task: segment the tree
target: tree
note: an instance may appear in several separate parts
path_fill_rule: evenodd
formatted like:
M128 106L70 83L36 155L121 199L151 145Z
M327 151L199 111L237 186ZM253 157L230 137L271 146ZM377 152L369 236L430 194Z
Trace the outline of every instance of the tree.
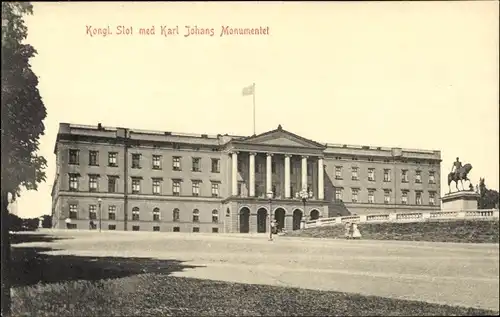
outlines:
M479 190L480 194L479 203L479 209L491 209L498 208L499 204L499 195L498 191L489 189L487 189L485 184L485 180L484 178L480 178Z
M42 218L43 216L42 227L45 228L52 228L52 216L50 215L43 215Z
M8 215L9 193L12 195L12 199L19 197L22 186L29 190L37 190L37 184L45 180L46 159L36 154L39 147L39 137L44 134L43 120L46 116L46 111L37 87L38 79L31 69L29 60L36 55L36 50L30 45L23 42L27 36L27 29L24 23L23 16L32 13L32 5L28 2L2 2L2 52L1 85L2 89L1 102L1 208L2 226L1 230L2 274L2 316L10 315L10 244Z

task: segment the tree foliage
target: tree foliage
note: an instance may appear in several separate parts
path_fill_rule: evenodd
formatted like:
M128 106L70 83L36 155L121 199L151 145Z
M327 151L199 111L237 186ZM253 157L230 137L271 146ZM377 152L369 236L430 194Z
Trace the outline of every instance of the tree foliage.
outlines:
M38 78L31 69L29 61L38 52L30 45L23 42L27 36L27 29L24 23L23 16L27 14L32 14L32 4L25 2L2 2L2 62L1 75L2 79L1 118L1 157L2 163L1 184L2 198L7 193L12 193L13 197L19 196L20 187L37 190L37 184L46 180L45 172L46 162L45 158L36 154L39 147L39 139L44 133L45 128L43 122L46 116L46 110L38 90Z
M36 51L31 45L24 43L27 36L27 30L23 18L27 14L32 14L32 5L27 2L2 2L2 40L1 95L1 227L1 266L2 280L1 284L2 306L2 316L10 316L10 295L11 285L10 244L9 227L11 223L9 216L8 205L9 193L14 200L20 193L21 187L37 190L37 184L45 180L46 159L36 154L39 148L39 137L44 134L45 128L43 122L46 116L46 110L38 90L38 79L31 69L30 58L35 57Z
M495 190L487 189L484 178L480 179L479 191L480 195L479 202L479 209L489 209L498 208L499 204L499 192Z

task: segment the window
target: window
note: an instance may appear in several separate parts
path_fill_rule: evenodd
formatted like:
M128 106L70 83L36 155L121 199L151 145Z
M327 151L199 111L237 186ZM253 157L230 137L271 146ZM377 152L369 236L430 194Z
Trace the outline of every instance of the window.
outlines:
M369 190L368 193L368 203L373 203L371 204L375 203L375 201L374 190Z
M307 165L307 175L310 176L313 174L313 164L308 162Z
M159 232L160 230L160 226L153 226L153 231L155 232Z
M243 188L243 184L242 182L238 182L237 187L237 195L240 196L242 195Z
M294 190L294 186L292 184L290 187L290 197L292 197L293 198L295 194Z
M160 209L156 207L156 208L153 209L153 221L160 221Z
M385 190L384 193L384 202L385 204L389 204L390 202L390 192L389 190Z
M173 170L176 171L180 171L181 169L181 158L179 157L173 157Z
M159 155L153 155L152 158L152 168L155 169L161 169L161 156Z
M357 201L358 203L358 197L359 189L352 189L352 202L356 203Z
M77 224L67 224L67 228L70 229L77 229Z
M429 205L435 205L435 192L429 192Z
M200 181L192 181L192 195L195 196L199 196L200 194Z
M407 204L408 202L408 193L407 191L403 191L402 193L401 202L403 204Z
M401 173L401 181L404 183L408 182L408 171L406 170L402 170Z
M256 162L255 165L255 173L259 173L263 170L262 163L260 162ZM257 156L256 159L257 161Z
M264 191L262 189L263 185L262 187L260 184L255 183L255 196L258 197L262 197L263 194L264 196Z
M199 211L198 209L194 209L193 212L193 222L199 222Z
M273 161L271 164L271 170L274 175L276 172L276 162Z
M89 205L89 219L95 220L96 218L97 220L97 206L95 205Z
M132 220L135 221L136 221L140 220L140 216L139 209L138 207L134 207L132 210Z
M214 158L212 158L211 161L211 172L214 173L220 173L220 159Z
M415 197L415 201L417 205L421 205L422 203L422 193L420 192L416 192Z
M160 195L161 193L161 179L155 178L152 179L153 193L155 195Z
M116 167L118 166L117 162L117 158L118 154L117 152L109 152L108 155L108 166L112 167Z
M117 177L115 176L108 176L108 192L111 193L115 193L116 191L116 183Z
M69 218L72 219L77 219L78 210L78 206L75 204L70 204L69 207Z
M416 183L420 183L422 182L421 177L421 171L416 171L415 180Z
M140 226L136 225L132 226L132 231L140 231Z
M173 195L176 196L180 196L180 193L181 185L179 180L173 180L172 189Z
M92 192L97 192L98 190L98 176L96 175L89 175L89 191Z
M202 159L198 158L193 158L192 161L192 171L199 172L201 171L200 166L200 160Z
M368 171L368 180L371 181L375 181L375 169L373 168L369 168Z
M211 187L212 197L219 197L219 183L212 182Z
M98 166L98 151L89 151L89 166Z
M69 177L69 190L72 191L78 191L79 185L78 174L70 174Z
M111 205L113 206L108 206L108 219L111 220L116 220L116 206Z
M342 166L336 166L335 169L335 179L341 180L342 178Z
M391 170L389 169L384 169L384 182L390 182L391 180Z
M212 213L212 222L214 223L218 223L219 215L218 217L218 212L217 210L213 210Z
M358 180L358 169L357 167L353 167L352 170L352 180Z
M435 184L435 173L434 171L430 171L429 174L429 184Z
M193 227L192 230L192 232L200 232L199 227Z
M74 149L70 149L69 152L69 164L76 165L80 164L79 163L79 150Z
M140 162L141 154L132 154L132 168L140 168Z
M180 227L173 227L173 232L180 232Z
M136 194L140 193L141 189L141 179L139 178L132 178L132 194Z
M335 191L335 200L338 201L342 201L343 199L343 189L341 188L336 188Z
M178 210L177 208L173 210L173 215L172 213L173 220L174 222L178 222L180 219L180 215L179 208Z
M212 227L212 233L218 233L219 231L219 229L214 227L213 229Z
M237 167L237 172L240 173L242 172L243 168L243 163L241 159L242 158L238 158Z
M108 230L116 230L116 225L112 224L109 224L108 226Z

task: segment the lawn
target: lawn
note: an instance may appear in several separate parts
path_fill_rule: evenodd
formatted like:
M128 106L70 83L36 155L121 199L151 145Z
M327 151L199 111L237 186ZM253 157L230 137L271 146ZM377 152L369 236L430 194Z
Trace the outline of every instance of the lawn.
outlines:
M328 292L291 288L232 283L174 277L160 274L142 274L123 278L92 281L78 281L16 288L13 297L13 316L194 316L198 315L211 316L357 316L365 315L394 316L461 316L498 315L498 312L447 306L411 301L407 301L334 292Z
M439 221L427 222L405 223L370 223L372 224L360 223L358 226L363 239L376 240L424 241L435 242L476 243L499 243L499 221L458 220L456 221ZM288 232L287 235L292 236L322 238L344 238L345 229L343 225L335 225L333 226L328 226L312 228L296 231Z

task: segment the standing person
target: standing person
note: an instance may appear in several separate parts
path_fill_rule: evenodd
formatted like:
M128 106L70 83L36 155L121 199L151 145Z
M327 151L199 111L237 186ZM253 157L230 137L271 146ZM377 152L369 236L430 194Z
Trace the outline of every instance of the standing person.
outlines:
M352 238L355 239L359 239L361 238L361 234L358 228L358 226L355 222L353 225L352 234Z
M276 225L275 220L271 220L271 229L269 234L270 234L269 240L273 240L272 236L275 230Z
M350 238L350 230L351 226L349 222L346 222L345 225L345 238L348 239Z

